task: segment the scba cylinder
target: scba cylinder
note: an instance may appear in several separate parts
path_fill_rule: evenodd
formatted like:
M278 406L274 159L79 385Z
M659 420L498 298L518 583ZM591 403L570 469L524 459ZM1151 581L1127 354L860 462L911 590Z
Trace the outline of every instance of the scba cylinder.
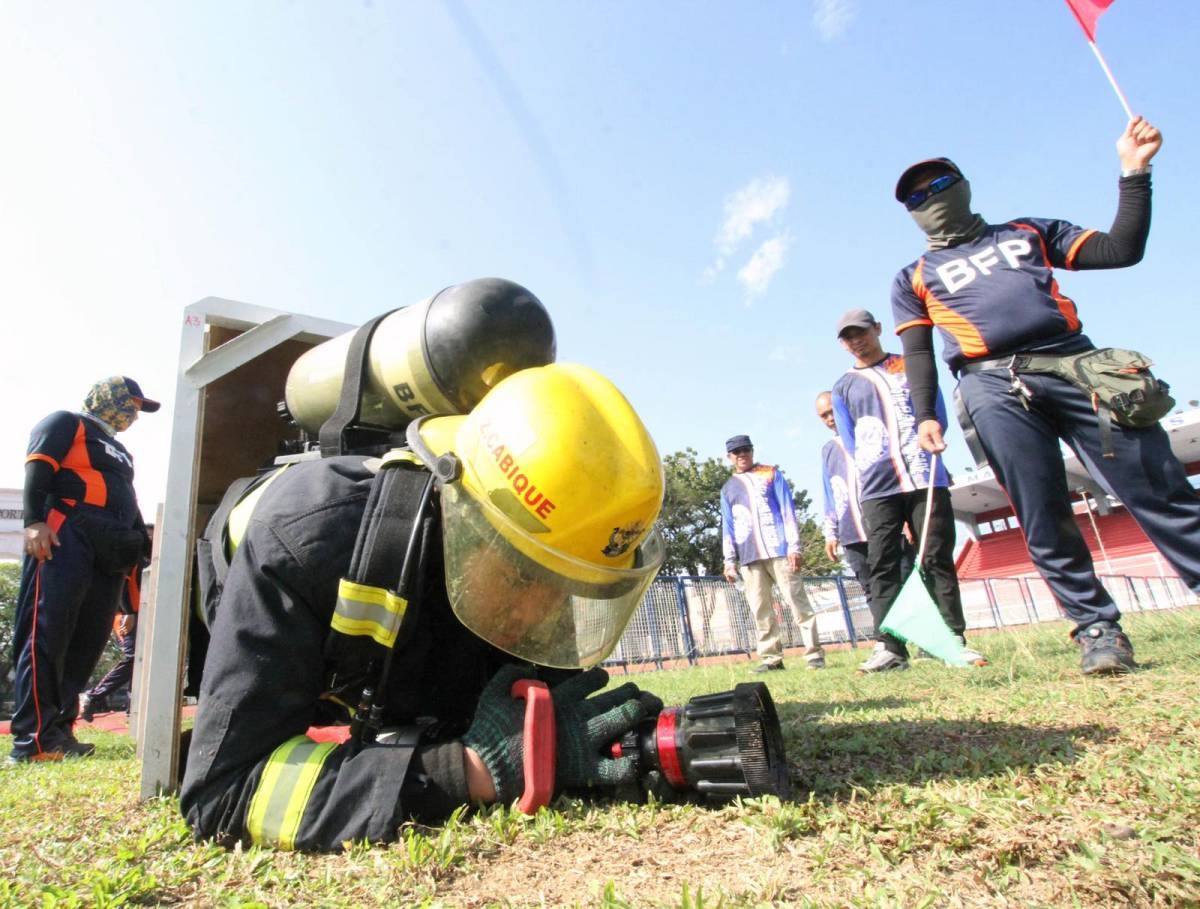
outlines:
M557 352L552 323L543 304L528 289L505 279L485 278L454 285L418 303L386 315L375 328L366 351L359 416L361 423L399 430L421 415L467 413L498 381L519 370L553 363ZM346 373L346 363L356 332L352 331L310 349L293 364L285 385L287 414L302 428L315 435L338 406Z

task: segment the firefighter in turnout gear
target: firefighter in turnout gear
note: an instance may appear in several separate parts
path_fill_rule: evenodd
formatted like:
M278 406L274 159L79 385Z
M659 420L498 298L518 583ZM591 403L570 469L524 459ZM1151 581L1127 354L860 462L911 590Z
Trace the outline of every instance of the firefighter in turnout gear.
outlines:
M198 837L308 850L335 850L348 840L391 841L403 821L437 822L465 803L510 802L525 791L521 703L510 694L516 680L536 678L550 685L555 723L553 791L628 783L634 776L630 758L613 758L605 746L663 707L659 700L629 683L596 695L608 678L596 665L612 651L663 559L662 542L653 527L663 500L663 475L659 455L638 415L610 381L581 365L553 364L518 371L497 384L468 415L425 417L407 426L409 446L382 457L342 456L293 463L252 487L227 521L207 530L202 544L229 556L218 595L207 598L211 638L181 792L181 810ZM343 741L319 741L305 731L334 723L348 724L355 733Z

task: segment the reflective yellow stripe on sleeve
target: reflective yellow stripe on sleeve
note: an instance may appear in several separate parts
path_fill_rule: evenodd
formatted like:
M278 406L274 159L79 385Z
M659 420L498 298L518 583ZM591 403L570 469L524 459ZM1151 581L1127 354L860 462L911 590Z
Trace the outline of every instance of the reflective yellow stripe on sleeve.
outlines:
M381 645L389 648L394 646L399 627L407 606L407 600L390 591L342 579L339 584L338 599L331 622L333 630L350 636L369 636Z
M297 832L313 788L324 763L337 746L336 743L317 743L305 736L296 736L283 743L270 756L248 809L246 827L254 844L293 850Z
M291 466L290 462L277 469L234 506L226 523L227 531L227 556L231 558L244 536L251 516L261 497L268 487Z

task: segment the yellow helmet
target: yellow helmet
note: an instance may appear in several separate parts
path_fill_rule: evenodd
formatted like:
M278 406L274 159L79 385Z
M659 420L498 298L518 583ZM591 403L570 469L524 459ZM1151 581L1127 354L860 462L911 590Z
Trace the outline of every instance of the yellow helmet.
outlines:
M431 418L414 427L420 443L436 456L452 451L462 466L461 479L443 486L442 505L447 588L454 613L473 632L515 656L548 666L573 667L597 664L612 650L662 562L664 549L654 526L662 503L665 482L658 451L633 407L607 378L577 364L553 364L519 371L499 382L468 415Z

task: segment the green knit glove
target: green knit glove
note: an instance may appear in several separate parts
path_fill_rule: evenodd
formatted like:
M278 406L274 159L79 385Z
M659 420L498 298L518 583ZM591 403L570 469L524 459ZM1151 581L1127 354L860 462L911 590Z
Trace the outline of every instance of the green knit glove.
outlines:
M523 755L523 726L526 700L511 696L512 685L519 679L535 677L532 668L509 664L501 668L486 685L480 697L472 723L462 738L462 744L478 753L491 776L498 803L506 804L521 796L524 790Z
M609 677L605 670L595 667L561 683L551 690L556 720L557 763L556 784L559 789L600 786L615 786L636 781L636 767L633 757L611 758L611 744L637 726L644 718L657 715L664 707L661 699L628 683L593 697L588 697L606 685Z

